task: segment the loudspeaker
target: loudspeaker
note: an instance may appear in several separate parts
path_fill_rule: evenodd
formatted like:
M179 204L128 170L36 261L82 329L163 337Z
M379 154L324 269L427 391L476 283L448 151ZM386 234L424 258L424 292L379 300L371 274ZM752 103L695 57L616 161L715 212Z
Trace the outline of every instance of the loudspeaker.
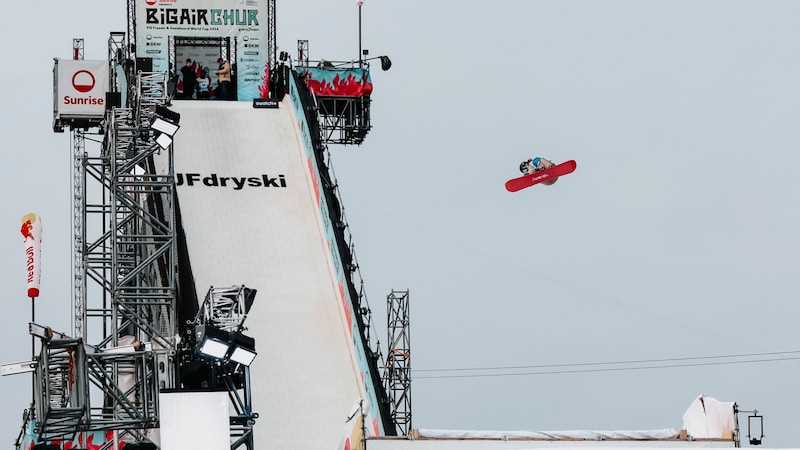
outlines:
M122 106L121 101L121 92L106 92L105 103L105 109L110 110L115 107L119 108Z
M136 67L138 71L145 72L153 72L153 59L149 57L136 57Z

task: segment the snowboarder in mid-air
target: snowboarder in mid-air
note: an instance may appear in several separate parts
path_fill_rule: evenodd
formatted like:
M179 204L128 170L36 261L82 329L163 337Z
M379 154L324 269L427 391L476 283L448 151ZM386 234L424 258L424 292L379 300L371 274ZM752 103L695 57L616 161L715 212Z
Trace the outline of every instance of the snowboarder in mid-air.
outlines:
M537 157L525 160L519 165L519 170L524 174L520 177L508 180L505 185L506 189L510 192L515 192L537 184L551 185L555 183L560 176L566 175L572 173L576 167L576 162L571 160L558 164L556 164L542 157Z
M554 163L544 158L538 156L522 162L519 167L520 171L525 175L531 174L535 172L541 171L555 166ZM557 177L543 182L543 184L547 185L551 185L557 181Z
M524 161L520 164L519 168L522 173L526 175L534 172L543 170L554 166L555 164L548 160L540 157L536 157Z

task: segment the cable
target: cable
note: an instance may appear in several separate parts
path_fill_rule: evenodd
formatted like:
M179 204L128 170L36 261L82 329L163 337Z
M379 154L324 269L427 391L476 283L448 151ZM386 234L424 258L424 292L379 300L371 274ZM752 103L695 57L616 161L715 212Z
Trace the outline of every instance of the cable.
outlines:
M416 369L417 372L436 372L459 371L496 370L507 370L530 369L547 368L570 367L586 366L652 363L711 359L751 357L800 353L800 350L796 351L768 352L709 356L671 358L620 361L581 363L557 364L536 365L514 366L477 367L473 368L453 368L431 369Z
M425 379L458 378L475 378L496 377L519 376L564 374L579 373L606 372L618 371L658 369L688 367L710 366L717 365L744 364L781 361L800 360L800 356L795 357L777 358L772 358L752 360L728 361L697 363L678 364L651 366L608 368L548 371L512 373L490 374L454 375L444 375L422 376L414 377L414 380Z

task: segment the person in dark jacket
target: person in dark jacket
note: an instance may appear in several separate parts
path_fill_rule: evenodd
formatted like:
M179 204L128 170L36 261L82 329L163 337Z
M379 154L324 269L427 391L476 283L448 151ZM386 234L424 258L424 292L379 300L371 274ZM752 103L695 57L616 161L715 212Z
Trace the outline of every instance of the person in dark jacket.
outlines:
M194 95L197 84L197 80L196 69L192 59L186 59L186 64L181 68L181 72L183 80L183 99L192 99Z

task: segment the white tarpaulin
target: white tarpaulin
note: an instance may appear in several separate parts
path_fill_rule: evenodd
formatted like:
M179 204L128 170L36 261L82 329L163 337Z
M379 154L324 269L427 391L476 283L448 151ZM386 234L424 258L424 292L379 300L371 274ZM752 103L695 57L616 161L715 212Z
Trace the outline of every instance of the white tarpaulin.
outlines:
M683 426L689 435L695 438L722 438L731 433L735 426L734 411L735 402L721 402L711 397L700 395L691 404L683 416Z

